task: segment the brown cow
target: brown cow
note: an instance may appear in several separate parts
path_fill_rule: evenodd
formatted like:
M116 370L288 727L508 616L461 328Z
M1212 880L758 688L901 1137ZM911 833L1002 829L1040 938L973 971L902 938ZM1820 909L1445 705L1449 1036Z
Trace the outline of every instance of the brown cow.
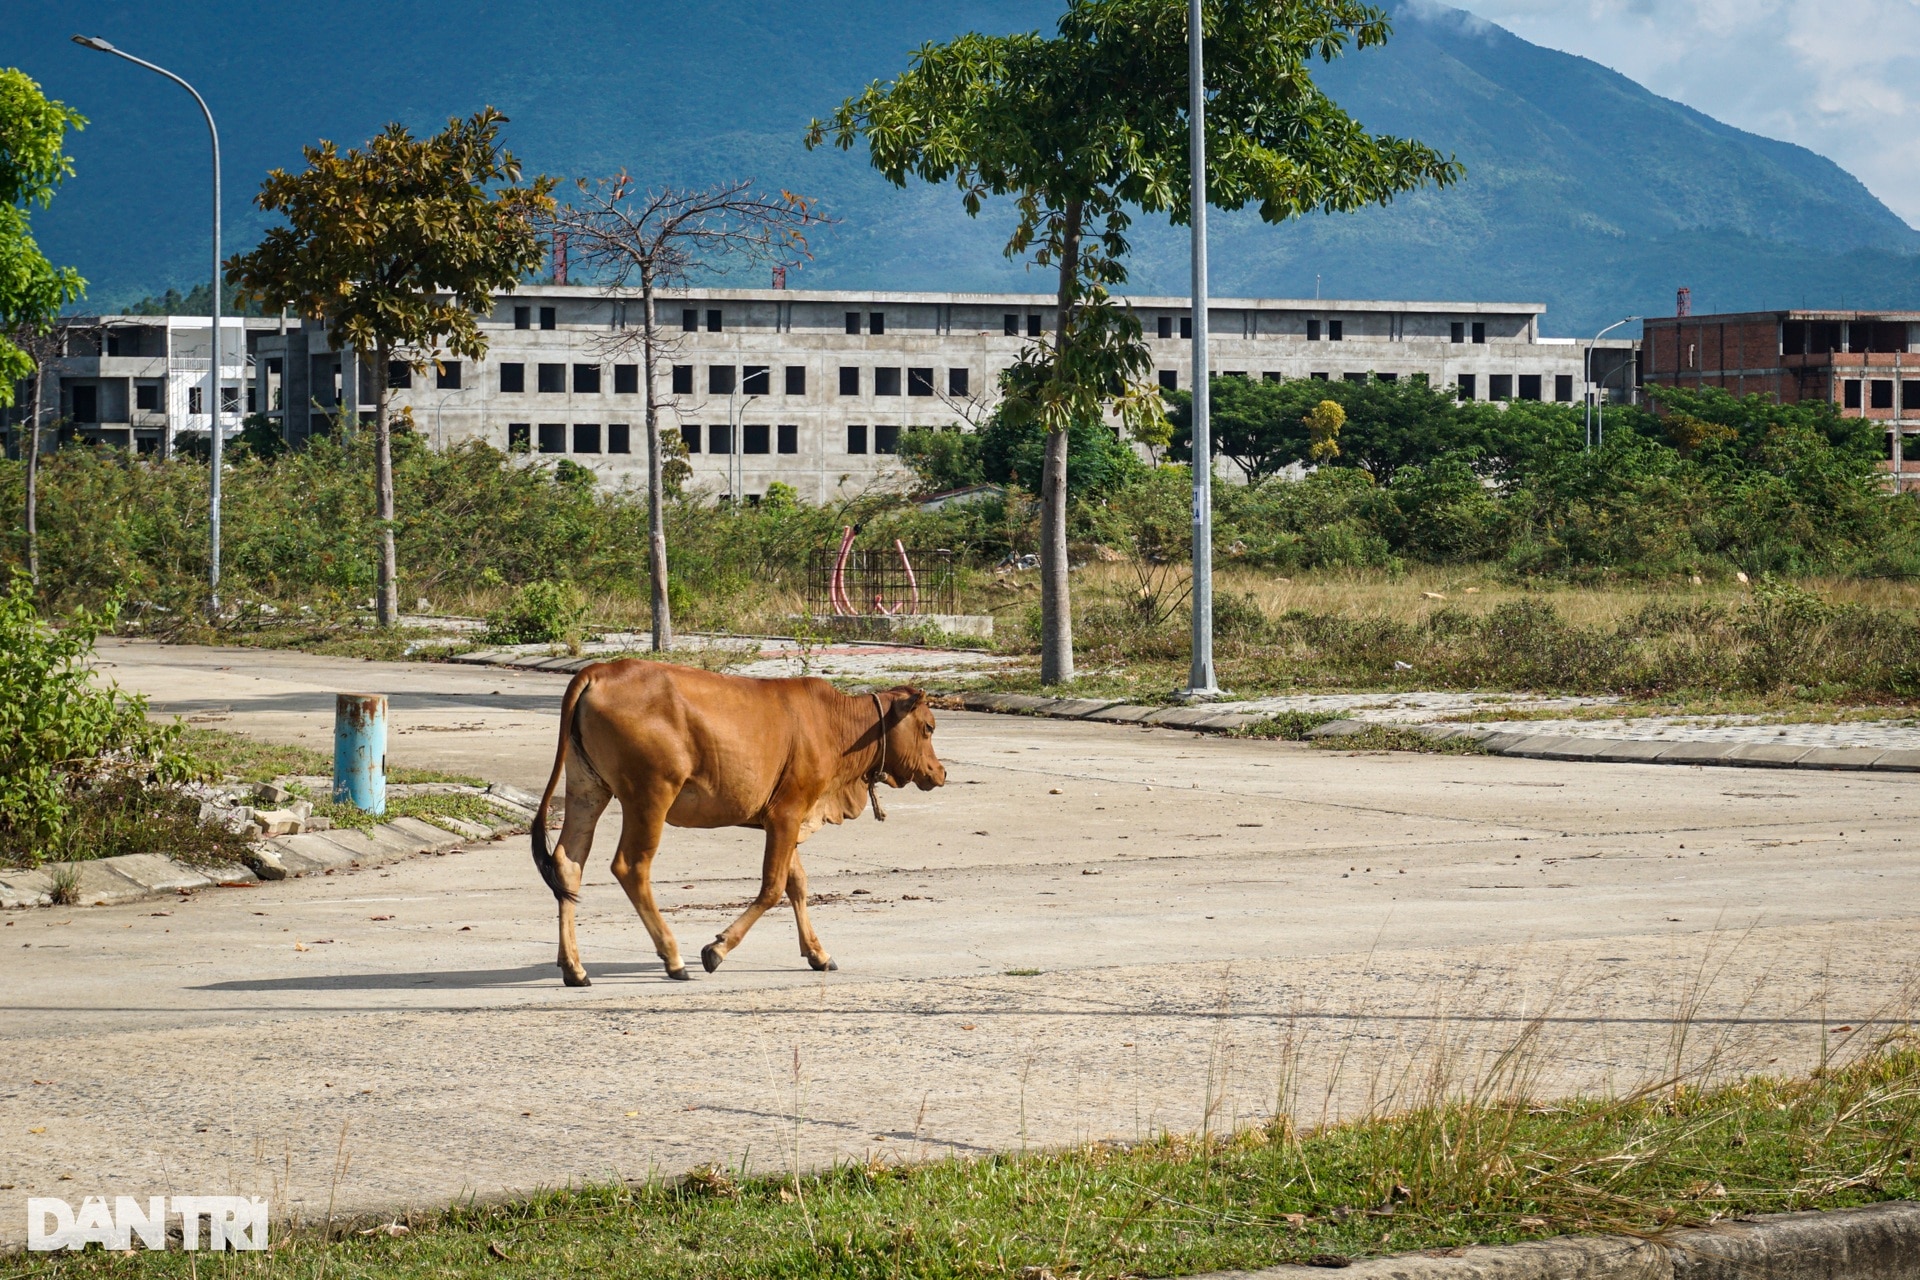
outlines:
M850 697L820 678L754 680L636 659L590 665L573 678L564 697L556 760L531 828L534 864L559 902L559 965L567 986L591 985L580 961L575 932L575 906L596 823L611 797L622 803L623 824L612 868L649 932L670 978L688 978L674 937L655 904L649 874L665 824L701 828L740 826L765 830L761 890L741 915L701 951L704 967L711 973L784 891L793 905L802 953L815 970L837 969L808 922L805 876L796 846L824 825L859 816L878 782L927 790L945 783L945 770L933 751L934 718L923 690L906 686ZM558 848L549 852L546 814L564 765L566 769L566 808Z

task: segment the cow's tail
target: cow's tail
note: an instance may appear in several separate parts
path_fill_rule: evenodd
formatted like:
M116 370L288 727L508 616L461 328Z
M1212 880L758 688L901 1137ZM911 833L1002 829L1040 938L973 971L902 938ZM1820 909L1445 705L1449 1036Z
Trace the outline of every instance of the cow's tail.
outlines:
M558 901L577 901L579 896L562 882L549 839L547 813L568 757L570 747L577 735L576 717L580 700L590 687L592 679L583 671L572 679L564 696L556 755L550 778L536 808L531 829L532 857L537 870Z

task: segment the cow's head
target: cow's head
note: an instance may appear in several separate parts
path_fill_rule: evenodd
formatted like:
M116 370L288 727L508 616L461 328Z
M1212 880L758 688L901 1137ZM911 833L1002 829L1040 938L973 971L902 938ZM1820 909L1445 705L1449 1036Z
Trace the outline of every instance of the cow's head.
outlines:
M909 686L901 686L879 694L885 712L886 738L885 776L888 782L897 789L912 784L923 790L945 785L946 772L935 752L933 742L935 719L924 690Z

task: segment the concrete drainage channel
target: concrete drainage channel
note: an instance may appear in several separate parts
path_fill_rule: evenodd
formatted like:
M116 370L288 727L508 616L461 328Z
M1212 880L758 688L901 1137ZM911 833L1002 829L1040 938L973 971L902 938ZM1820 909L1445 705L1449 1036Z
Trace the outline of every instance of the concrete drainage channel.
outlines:
M1393 724L1340 719L1320 725L1303 735L1309 740L1322 741L1358 736L1372 729L1397 729L1420 734L1437 742L1458 739L1473 741L1488 754L1522 758L1598 762L1896 772L1920 772L1920 750L1908 748L1802 746L1787 744L1618 739L1584 735L1530 734L1454 724ZM1017 694L967 693L942 700L945 704L972 711L1037 715L1094 722L1153 725L1205 732L1233 732L1270 718L1261 714L1216 710L1203 704L1166 708L1095 699L1059 699Z
M1614 1236L1561 1238L1522 1244L1362 1260L1343 1268L1353 1280L1920 1280L1920 1204L1894 1202L1865 1208L1769 1216L1665 1233L1653 1240ZM1325 1272L1315 1266L1283 1266L1250 1273L1227 1273L1193 1280L1302 1280Z
M527 831L538 799L510 786L495 784L484 787L447 786L445 790L475 795L498 813L500 820L483 825L445 816L436 821L446 826L411 817L397 818L366 829L339 828L266 838L252 844L243 864L195 866L158 854L139 854L87 861L49 864L22 872L0 868L0 910L53 905L63 896L71 906L109 905L221 886L245 885L343 869L371 867L423 854L442 854L461 845Z

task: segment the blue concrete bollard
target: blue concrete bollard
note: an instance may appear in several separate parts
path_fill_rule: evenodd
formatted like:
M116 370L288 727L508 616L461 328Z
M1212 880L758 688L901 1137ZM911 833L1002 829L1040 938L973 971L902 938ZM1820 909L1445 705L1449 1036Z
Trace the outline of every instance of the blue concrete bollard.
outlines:
M387 697L383 695L337 694L336 699L333 801L350 803L374 816L385 815L386 792Z

